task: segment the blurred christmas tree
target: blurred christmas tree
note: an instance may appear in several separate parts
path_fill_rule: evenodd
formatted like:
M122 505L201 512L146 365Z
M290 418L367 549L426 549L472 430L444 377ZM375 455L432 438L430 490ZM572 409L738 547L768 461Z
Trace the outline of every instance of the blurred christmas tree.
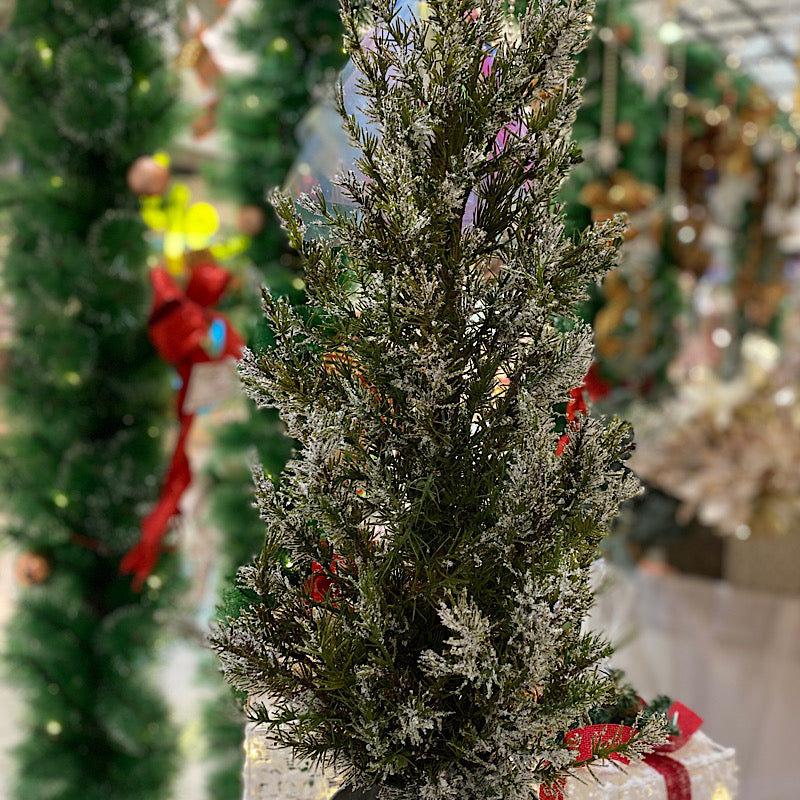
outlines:
M263 0L238 22L238 45L256 62L251 74L229 76L225 79L218 120L229 144L230 157L221 170L215 172L215 184L239 204L239 228L253 238L247 256L251 264L251 280L235 300L241 328L248 333L252 347L270 346L270 333L261 322L261 297L256 284L265 284L273 292L300 302L304 294L300 261L266 200L268 192L283 183L298 151L296 128L314 100L314 88L332 82L345 57L341 48L342 27L336 0ZM243 419L217 426L207 474L211 482L208 498L211 522L224 534L219 567L224 586L230 586L237 565L251 560L261 547L264 527L253 505L253 484L247 457L254 447L269 473L279 475L293 447L274 409L257 410L249 400ZM241 796L241 754L242 718L227 691L206 709L204 730L217 766L211 773L210 795L219 800Z
M6 500L5 530L22 552L16 573L23 586L8 633L8 659L15 680L28 691L25 738L19 747L15 794L21 800L114 800L167 798L175 764L176 740L164 703L145 673L153 660L157 613L170 599L174 585L166 563L138 594L118 572L119 556L138 539L140 520L155 500L164 459L162 445L170 388L168 374L147 338L148 290L143 229L125 179L134 158L163 144L172 130L170 77L163 63L159 32L173 12L168 0L92 0L78 3L32 0L18 4L11 31L0 40L0 91L11 115L1 143L3 159L18 159L22 172L0 184L10 245L3 270L15 327L2 394L8 428L0 443L0 480Z
M271 334L260 322L261 296L255 283L267 285L273 293L289 297L294 302L302 301L304 284L300 263L266 200L268 193L283 182L298 151L295 128L313 101L312 90L326 80L331 83L344 58L340 45L342 30L337 5L331 0L308 0L302 3L274 0L260 3L251 16L240 21L238 38L241 49L257 58L254 74L227 77L220 109L220 124L230 145L230 158L219 185L242 206L239 217L240 228L253 238L247 254L256 278L244 300L250 303L249 342L257 348L269 343ZM246 455L255 445L269 473L279 474L292 448L274 411L258 411L250 404L247 420L227 425L215 435L215 454L210 460L211 477L215 484L210 499L213 517L228 538L223 550L228 573L259 550L263 532L257 512L252 511L252 483Z
M622 212L629 216L629 229L618 268L606 276L602 286L590 287L590 300L582 312L595 330L595 371L615 392L612 398L618 405L666 386L668 366L678 345L675 321L682 308L675 266L665 247L666 204L663 191L665 167L664 135L669 115L661 92L647 91L641 72L640 25L628 0L602 0L593 14L597 34L579 60L578 72L586 81L584 100L578 112L574 132L585 158L567 182L563 195L571 229L579 230L591 220L598 221Z
M245 381L257 401L277 408L304 450L287 466L279 486L264 475L257 492L268 535L260 558L240 573L241 612L227 621L215 640L229 680L252 695L252 713L298 755L330 763L357 787L380 786L383 796L398 798L532 798L535 782L553 783L576 763L563 738L614 685L599 667L608 646L580 629L592 599L588 571L619 502L637 489L620 463L629 448L629 427L616 420L606 425L576 414L565 437L556 433L553 410L582 379L590 363L592 332L575 317L586 286L612 266L623 231L614 220L566 237L557 192L578 155L568 136L579 100L573 57L587 42L590 2L545 0L530 5L517 38L499 4L433 0L413 7L376 3L374 28L362 36L350 14L347 41L362 95L342 113L362 156L338 184L358 208L347 216L320 196L304 205L327 228L327 239L310 238L289 199L279 201L281 215L304 258L309 305L299 312L288 301L264 298L276 345L246 359ZM637 747L659 735L657 720L630 742L595 743L595 752Z

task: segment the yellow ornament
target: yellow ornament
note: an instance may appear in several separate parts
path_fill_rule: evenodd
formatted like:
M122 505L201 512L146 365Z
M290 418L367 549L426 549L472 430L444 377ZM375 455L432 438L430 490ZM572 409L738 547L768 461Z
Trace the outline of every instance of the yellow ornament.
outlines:
M185 256L187 252L210 250L217 259L229 258L243 252L249 246L250 238L239 235L211 246L211 241L220 229L220 219L216 207L206 202L191 203L191 192L188 186L182 183L174 183L167 192L142 196L140 211L142 219L149 229L162 236L162 249L170 273L177 275L185 271ZM157 166L166 170L169 166L169 158L164 152L154 153L150 160Z
M246 236L232 236L224 241L213 245L209 249L213 256L220 260L231 258L244 252L250 245L251 239Z
M210 203L200 202L192 205L186 209L183 222L183 232L185 236L187 245L190 250L199 250L207 247L211 238L218 232L220 223L219 216L216 209Z
M143 198L141 209L141 216L146 225L152 230L163 235L163 251L171 272L178 274L184 270L184 252L206 249L220 226L219 215L213 206L205 202L192 203L190 188L184 184L178 183L172 187L167 195Z

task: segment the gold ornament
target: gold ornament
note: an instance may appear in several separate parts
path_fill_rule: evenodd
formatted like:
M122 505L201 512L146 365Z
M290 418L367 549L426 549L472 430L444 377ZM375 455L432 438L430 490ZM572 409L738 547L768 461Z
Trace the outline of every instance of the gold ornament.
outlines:
M129 189L136 194L142 196L157 196L165 192L171 177L169 168L152 156L141 156L134 161L127 173L126 178Z
M631 144L634 140L636 136L636 127L633 122L626 120L621 120L617 125L615 131L615 137L618 143L623 146Z
M17 559L14 566L14 572L17 582L21 585L25 586L38 585L44 583L50 576L52 569L50 561L42 555L34 552L24 552Z
M258 206L250 204L244 206L239 209L237 219L237 228L246 236L252 237L261 233L264 228L266 221L266 216L262 208Z

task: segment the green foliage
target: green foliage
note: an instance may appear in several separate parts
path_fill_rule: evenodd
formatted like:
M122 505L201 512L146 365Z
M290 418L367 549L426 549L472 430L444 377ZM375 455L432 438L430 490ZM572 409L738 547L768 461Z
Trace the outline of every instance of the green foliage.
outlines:
M348 51L360 73L366 128L344 107L345 126L362 153L357 169L339 181L359 209L348 217L320 197L304 204L329 230L324 241L309 238L291 201L278 197L278 209L306 269L308 305L303 313L265 292L265 308L276 346L246 357L244 381L259 403L276 407L303 451L287 465L279 486L263 475L256 495L268 530L262 554L239 578L244 602L213 638L228 678L238 689L269 697L252 708L274 739L302 756L329 763L356 786L378 785L384 798L532 798L532 781L552 782L575 764L562 740L614 687L598 665L610 648L580 628L592 600L587 572L621 500L636 492L636 483L620 466L630 446L630 430L620 421L576 420L561 456L551 409L582 381L591 355L591 331L576 318L586 285L613 265L623 232L617 220L566 237L557 197L565 175L577 157L568 135L579 99L572 58L585 45L591 2L543 0L529 7L518 40L508 38L500 4L433 0L425 23L378 2L372 47L361 47L354 12L346 6ZM654 721L629 745L632 753L660 736ZM491 71L486 64L488 45L495 47ZM464 218L473 197L474 215Z
M656 715L666 715L672 704L672 699L665 695L659 695L647 704L639 697L633 686L624 680L625 676L621 670L611 670L609 676L614 683L614 694L609 702L592 710L589 715L592 724L621 724L630 726L646 724L647 720ZM670 735L679 736L680 732L674 720L668 720L667 731Z
M12 114L0 146L3 157L21 159L21 175L3 180L0 192L11 204L5 224L11 240L3 277L12 302L15 330L2 394L9 430L0 443L0 480L6 500L5 530L21 550L43 552L53 568L49 581L21 590L18 610L9 628L7 658L13 676L27 691L26 738L19 748L16 794L21 800L166 797L175 763L175 734L167 720L165 704L146 680L146 667L153 658L157 612L173 590L169 559L147 591L136 595L117 573L119 556L137 539L140 520L155 500L165 459L161 442L170 390L167 372L147 339L148 294L143 229L124 181L127 168L136 157L163 145L170 130L171 80L163 60L156 31L172 8L165 0L66 3L35 0L18 5L12 28L0 41L0 91Z

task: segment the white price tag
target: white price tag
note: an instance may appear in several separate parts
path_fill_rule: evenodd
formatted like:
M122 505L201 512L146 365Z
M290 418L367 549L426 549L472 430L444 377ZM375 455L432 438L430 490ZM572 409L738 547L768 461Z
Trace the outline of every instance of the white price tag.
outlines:
M206 411L215 406L219 405L236 396L241 392L238 376L236 372L236 361L230 357L217 361L200 363L193 366L189 379L189 383L183 406L183 412L193 414Z

